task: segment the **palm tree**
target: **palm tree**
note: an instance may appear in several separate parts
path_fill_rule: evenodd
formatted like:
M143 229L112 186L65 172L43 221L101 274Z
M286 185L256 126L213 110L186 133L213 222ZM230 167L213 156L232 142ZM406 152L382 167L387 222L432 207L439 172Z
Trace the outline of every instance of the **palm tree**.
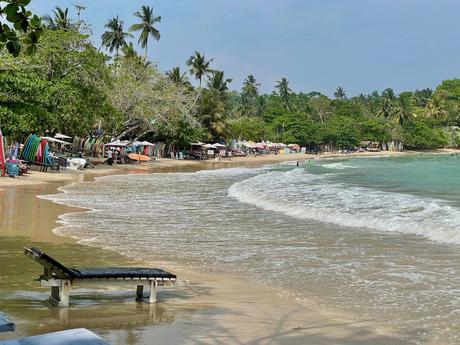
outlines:
M241 95L241 111L243 115L253 116L261 113L257 103L258 102L260 83L257 83L255 77L251 74L244 80Z
M404 111L403 107L401 105L397 104L392 107L392 108L390 116L390 121L401 126L411 121L413 117L412 113Z
M215 59L211 59L207 61L206 60L205 56L197 51L195 51L195 55L191 56L187 61L187 66L191 67L190 68L190 73L195 76L195 78L199 80L199 86L201 87L202 80L203 76L209 75L213 71L210 67L211 62Z
M140 12L138 11L133 14L137 17L142 21L138 23L131 26L130 30L135 31L141 31L141 33L138 42L142 48L145 48L145 54L144 58L147 59L148 47L148 41L150 36L154 38L157 41L159 41L161 36L159 31L154 27L155 24L161 22L161 16L155 16L153 12L153 8L149 6L142 6Z
M258 96L255 103L255 115L260 117L264 114L268 103L266 98L262 95L263 96Z
M256 98L258 95L259 89L261 85L261 84L256 81L255 77L251 74L244 80L243 85L242 94L246 97L252 99Z
M211 90L216 91L221 94L227 91L228 91L228 84L232 82L232 79L226 78L225 79L224 72L222 71L213 71L212 76L208 79L207 84L208 88Z
M134 37L128 32L124 32L123 29L124 22L118 18L118 16L111 19L107 22L105 26L108 30L104 32L102 36L101 35L102 41L102 45L107 48L112 53L115 49L115 57L118 57L119 53L119 49L124 47L128 44L126 41L128 37Z
M447 116L447 112L443 109L443 105L439 98L432 98L427 101L427 103L425 109L426 113L426 117L429 118L437 120L442 120L446 118Z
M283 77L280 81L278 81L276 86L274 88L278 89L279 95L281 99L286 110L290 111L289 99L289 95L292 90L289 87L289 82L287 79Z
M137 51L136 51L132 42L128 42L130 43L122 47L122 51L123 57L128 58L135 59L139 58Z
M71 20L68 16L68 8L63 9L59 7L55 7L55 10L53 10L53 18L49 15L47 15L43 16L43 21L45 22L45 26L49 28L54 30L61 29L66 30L75 28L73 27L75 26L71 24Z
M334 96L338 99L344 99L346 98L346 94L344 88L343 88L339 86L336 90L334 94Z
M170 70L166 72L167 77L175 84L178 86L188 87L191 86L185 71L183 74L180 70L180 67L175 67Z
M394 109L394 105L391 99L387 97L383 97L380 108L378 111L378 116L379 116L386 119L390 118L394 112L393 107Z

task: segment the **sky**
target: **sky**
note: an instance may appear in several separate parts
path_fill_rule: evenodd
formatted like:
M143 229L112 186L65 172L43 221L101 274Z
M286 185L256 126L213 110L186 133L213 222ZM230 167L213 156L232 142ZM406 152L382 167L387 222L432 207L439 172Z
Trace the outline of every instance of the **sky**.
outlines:
M434 89L442 80L460 76L460 22L457 17L460 10L460 0L173 0L32 0L30 7L37 15L50 14L55 6L68 7L72 16L77 17L72 4L80 4L88 7L81 15L91 26L94 34L92 40L99 48L101 35L108 19L117 15L124 21L127 28L136 21L132 14L145 4L153 7L156 14L163 18L157 27L161 34L161 40L150 43L149 56L164 71L176 66L186 69L185 61L197 50L214 59L213 67L225 71L226 76L233 79L231 89L239 89L247 75L253 74L262 85L262 92L271 92L279 79L284 76L289 80L291 89L297 92L317 91L332 96L336 87L342 86L349 97L390 87L399 92L429 87Z

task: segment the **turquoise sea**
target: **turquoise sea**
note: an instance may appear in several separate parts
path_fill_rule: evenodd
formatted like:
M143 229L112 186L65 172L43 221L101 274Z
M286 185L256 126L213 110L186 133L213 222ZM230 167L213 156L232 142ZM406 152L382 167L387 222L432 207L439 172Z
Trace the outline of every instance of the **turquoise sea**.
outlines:
M417 156L312 160L311 164L291 162L255 168L244 167L183 173L160 173L140 175L120 175L101 178L93 183L76 184L62 189L63 193L43 197L60 203L86 208L90 211L63 215L57 233L78 238L82 243L107 247L150 261L160 260L202 267L211 271L250 276L284 294L334 317L344 316L358 320L374 320L387 333L418 344L460 344L460 156Z

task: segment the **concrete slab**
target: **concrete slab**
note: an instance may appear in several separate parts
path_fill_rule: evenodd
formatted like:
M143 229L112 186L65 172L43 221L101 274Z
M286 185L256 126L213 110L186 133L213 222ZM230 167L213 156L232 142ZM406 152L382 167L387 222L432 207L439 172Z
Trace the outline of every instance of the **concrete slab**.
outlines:
M14 331L15 329L15 325L9 318L6 314L0 312L0 332L7 332Z
M0 345L109 345L109 344L93 333L85 329L72 329L74 330L69 330L30 337L4 341L0 341Z

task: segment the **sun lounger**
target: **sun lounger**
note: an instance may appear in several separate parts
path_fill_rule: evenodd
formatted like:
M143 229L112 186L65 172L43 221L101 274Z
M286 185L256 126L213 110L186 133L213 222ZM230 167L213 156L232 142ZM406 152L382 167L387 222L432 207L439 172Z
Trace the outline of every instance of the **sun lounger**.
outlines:
M0 345L110 345L99 337L93 333L85 329L73 329L69 330L24 338L2 341L0 339Z
M10 332L15 331L15 324L10 320L8 316L0 312L0 333L3 332Z
M59 262L36 248L25 248L25 254L32 259L44 267L44 272L38 279L43 287L51 287L50 303L62 307L67 307L69 304L69 294L72 286L93 283L101 285L105 284L118 285L122 284L137 285L136 295L138 300L142 300L143 294L144 286L148 287L150 291L148 302L153 304L156 300L156 294L157 286L173 286L177 276L161 269L153 268L123 267L83 268L69 268Z

